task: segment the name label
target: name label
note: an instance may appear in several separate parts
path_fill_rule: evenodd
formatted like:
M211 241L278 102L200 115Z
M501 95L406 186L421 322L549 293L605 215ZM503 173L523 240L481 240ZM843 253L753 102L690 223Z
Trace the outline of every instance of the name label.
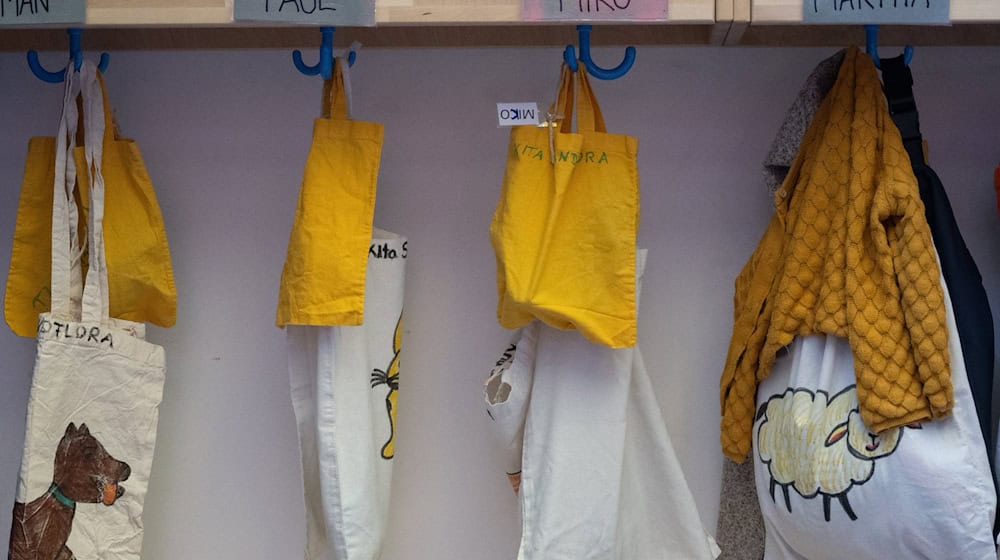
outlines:
M949 0L803 0L803 21L813 23L888 24L949 23L950 6Z
M599 21L651 21L666 20L668 11L668 0L523 0L522 9L522 18L529 20Z
M234 0L234 19L238 21L262 21L324 25L375 26L374 0Z
M49 24L83 23L86 17L85 0L0 0L0 25L26 25Z
M98 326L89 326L81 324L56 321L50 321L40 317L37 331L39 335L47 334L51 333L51 338L67 340L68 339L84 340L88 342L92 342L96 344L105 345L110 348L114 348L113 333L103 330Z
M525 125L538 125L540 117L537 103L497 103L497 108L498 126L503 127Z

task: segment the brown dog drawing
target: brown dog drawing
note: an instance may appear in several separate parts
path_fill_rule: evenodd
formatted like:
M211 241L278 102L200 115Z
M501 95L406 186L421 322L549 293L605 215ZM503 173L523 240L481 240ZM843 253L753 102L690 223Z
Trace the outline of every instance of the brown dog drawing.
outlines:
M74 560L75 556L66 545L71 529L77 503L102 503L108 507L124 494L125 488L119 483L127 480L130 474L129 465L112 457L97 439L91 435L85 423L78 428L70 422L56 450L53 481L46 494L26 504L15 503L8 560Z

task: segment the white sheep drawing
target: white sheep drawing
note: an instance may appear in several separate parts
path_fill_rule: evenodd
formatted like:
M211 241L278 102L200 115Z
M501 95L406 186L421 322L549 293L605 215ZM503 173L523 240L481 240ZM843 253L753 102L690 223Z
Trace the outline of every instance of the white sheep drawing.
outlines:
M781 486L786 507L791 512L789 485L806 500L822 495L825 521L830 521L830 502L836 497L851 521L858 519L846 495L854 485L864 484L872 477L876 460L894 452L902 436L902 428L894 428L879 434L870 432L860 417L855 385L851 385L830 398L826 392L789 388L783 393L772 397L760 407L756 416L756 451L762 463L767 465L770 475L770 496L775 502L775 488Z

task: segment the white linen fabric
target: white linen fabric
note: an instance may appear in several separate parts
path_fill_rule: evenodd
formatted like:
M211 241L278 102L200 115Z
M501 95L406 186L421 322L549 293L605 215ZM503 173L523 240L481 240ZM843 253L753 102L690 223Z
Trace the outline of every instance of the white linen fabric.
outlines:
M52 236L52 311L39 317L36 356L27 414L25 446L18 485L10 552L10 560L48 560L56 558L99 558L103 560L139 560L143 533L142 512L151 468L165 373L164 349L144 340L145 325L109 318L107 272L103 241L104 184L101 167L105 120L101 88L93 62L85 61L79 72L68 71L62 116L57 137ZM82 94L86 159L90 168L89 269L81 287L81 255L84 244L77 241L78 212L72 194L77 177L72 155L78 117L76 97Z
M379 559L387 531L393 457L395 452L395 427L407 238L375 228L367 265L363 324L359 326L319 326L289 325L286 330L292 402L297 420L303 472L307 521L307 540L305 556L306 560L372 560Z
M859 416L852 351L847 340L834 336L818 335L796 338L776 361L769 377L760 384L757 395L758 411L753 430L753 457L758 498L766 527L765 560L884 560L890 558L938 560L995 560L997 556L992 530L996 504L993 482L963 360L962 349L947 288L943 278L955 405L950 417L875 434L869 431Z
M522 526L518 560L608 560L715 559L720 551L703 527L696 506L678 462L638 347L615 349L589 342L576 331L561 331L535 321L516 334L486 384L486 403L510 473L519 466ZM646 251L638 251L637 273L641 277Z

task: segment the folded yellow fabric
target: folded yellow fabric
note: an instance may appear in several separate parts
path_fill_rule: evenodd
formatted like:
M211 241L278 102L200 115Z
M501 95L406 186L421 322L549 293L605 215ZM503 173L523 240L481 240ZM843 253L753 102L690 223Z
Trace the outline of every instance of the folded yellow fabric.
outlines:
M377 178L384 132L382 124L349 119L341 60L336 59L333 79L324 85L324 113L330 117L315 119L312 145L308 156L282 275L275 324L281 328L287 324L328 326L337 325L361 325L363 318L366 268L371 241Z
M105 108L105 132L103 144L102 169L106 185L104 229L111 316L131 321L148 322L167 327L176 323L176 293L167 238L162 217L153 188L138 147L132 140L119 137L102 78L100 78ZM35 337L38 314L49 311L51 267L51 232L56 138L38 137L30 140L18 210L4 305L5 319L12 330L20 336ZM74 152L77 173L76 196L80 210L81 231L85 231L89 206L87 167L83 148L78 146Z
M504 328L519 328L535 318L559 329L575 329L592 342L614 347L634 346L636 339L635 261L639 205L638 172L636 162L638 141L633 137L607 133L602 116L584 70L575 73L579 91L578 132L571 132L574 107L574 73L563 65L558 100L551 112L559 119L552 127L521 126L512 128L502 192L489 229L497 261L498 319Z
M734 331L720 385L722 410L721 443L727 457L742 462L750 449L757 383L768 376L778 350L800 335L829 334L848 338L853 351L860 413L870 429L878 432L908 423L937 418L950 412L953 404L943 292L939 280L938 265L917 184L899 134L888 113L872 60L855 48L848 51L835 84L811 124L792 169L776 195L776 211L760 243L736 281Z

